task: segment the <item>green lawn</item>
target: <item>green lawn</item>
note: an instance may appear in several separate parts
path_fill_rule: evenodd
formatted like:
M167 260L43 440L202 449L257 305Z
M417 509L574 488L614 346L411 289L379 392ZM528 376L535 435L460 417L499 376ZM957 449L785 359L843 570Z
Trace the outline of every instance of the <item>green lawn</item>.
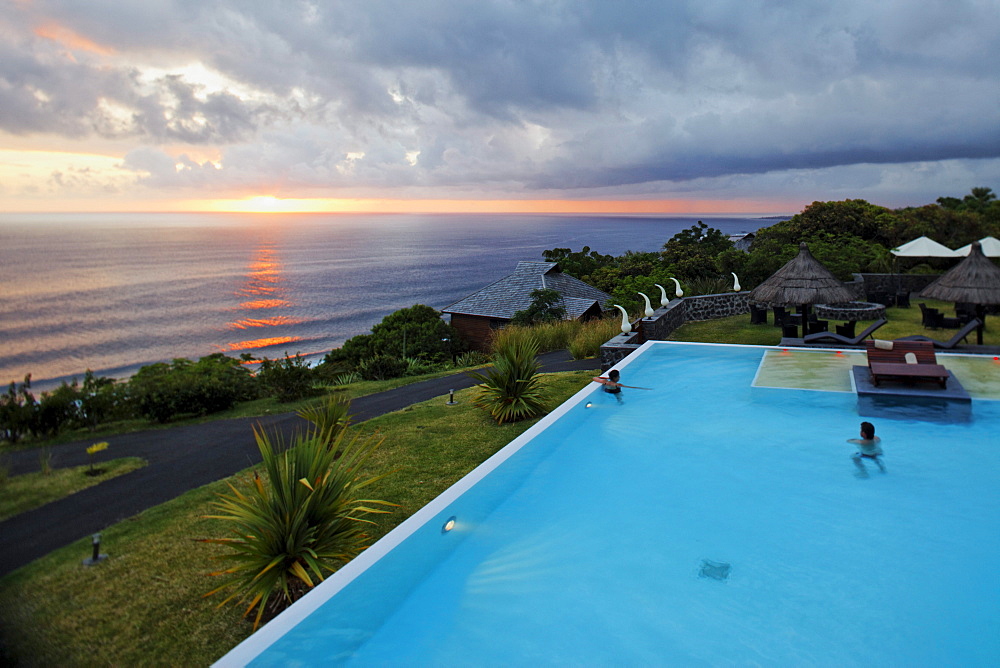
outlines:
M137 469L147 465L144 459L128 457L103 462L95 468L92 476L90 467L86 465L51 470L48 474L38 472L12 477L0 484L0 522L15 515L40 506Z
M249 485L252 468L227 480L208 485L104 530L102 548L110 558L96 567L84 567L80 561L90 554L90 539L82 539L0 579L0 664L53 665L208 665L250 634L250 626L235 608L216 609L216 601L201 598L214 584L205 574L217 567L212 558L220 553L220 547L197 542L197 538L226 536L225 523L204 518L216 493L227 489L226 484ZM375 471L394 470L370 495L401 504L395 513L382 517L373 532L373 539L379 538L537 421L498 426L491 422L485 412L470 405L473 389L456 392L457 406L446 406L442 397L361 424L353 428L380 432L386 439L372 465ZM554 407L587 384L594 371L546 374Z

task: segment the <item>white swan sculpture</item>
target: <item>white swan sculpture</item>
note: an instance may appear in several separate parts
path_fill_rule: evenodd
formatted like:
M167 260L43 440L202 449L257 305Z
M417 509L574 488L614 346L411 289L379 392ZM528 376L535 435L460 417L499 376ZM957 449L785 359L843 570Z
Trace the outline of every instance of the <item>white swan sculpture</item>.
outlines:
M736 292L740 292L741 288L737 274L735 272L731 272L734 278L734 283L733 290Z
M683 298L684 293L679 282L676 278L671 277L670 281L671 279L675 283L676 287L675 293L677 298Z
M662 307L666 307L669 303L669 299L666 294L666 292L662 285L658 284L653 284L660 289L661 296L660 303Z
M645 304L644 313L645 317L649 318L654 314L654 310L652 309L650 301L647 295L641 292L637 293L642 296Z
M613 305L620 310L622 314L622 319L621 330L623 334L629 334L632 328L628 316L627 312L621 305Z

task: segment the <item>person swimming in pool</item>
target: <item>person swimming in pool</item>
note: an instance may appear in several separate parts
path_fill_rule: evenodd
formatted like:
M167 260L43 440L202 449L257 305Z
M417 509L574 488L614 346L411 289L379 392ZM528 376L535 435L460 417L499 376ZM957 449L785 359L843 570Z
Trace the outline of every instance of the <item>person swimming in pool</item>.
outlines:
M852 460L858 468L860 472L863 476L867 476L867 470L862 459L870 459L874 461L882 473L886 473L886 469L880 458L883 454L880 444L881 439L875 436L875 429L873 424L867 421L861 423L860 430L861 439L848 439L848 442L858 445L858 451L851 456Z
M620 392L622 388L649 390L649 388L625 385L620 383L620 372L616 369L612 369L607 376L603 376L593 377L591 381L603 384L604 391L613 394L618 395L619 402L621 402Z
M612 369L605 378L605 376L592 377L592 381L604 384L604 391L615 394L620 393L623 385L618 382L620 378L620 372L616 369Z

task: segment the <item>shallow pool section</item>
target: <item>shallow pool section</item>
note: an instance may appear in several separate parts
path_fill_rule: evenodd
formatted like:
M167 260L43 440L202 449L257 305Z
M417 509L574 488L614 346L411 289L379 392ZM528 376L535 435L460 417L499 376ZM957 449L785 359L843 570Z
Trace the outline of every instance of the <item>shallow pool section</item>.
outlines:
M654 391L625 390L620 399L590 387L406 523L220 661L220 665L749 665L997 665L1000 655L1000 471L1000 402L973 399L972 420L956 424L887 417L876 420L889 473L860 477L850 459L859 421L853 392L754 387L766 348L651 342L621 366L624 383L652 387Z

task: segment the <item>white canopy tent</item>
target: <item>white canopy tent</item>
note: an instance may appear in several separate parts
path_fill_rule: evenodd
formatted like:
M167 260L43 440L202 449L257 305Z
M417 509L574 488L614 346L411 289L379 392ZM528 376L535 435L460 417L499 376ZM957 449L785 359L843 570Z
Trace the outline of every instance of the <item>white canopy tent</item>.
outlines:
M894 255L898 257L960 257L957 252L925 236L922 236L889 251Z
M979 241L984 255L988 257L1000 257L1000 240L991 236L987 236ZM972 243L965 246L954 251L957 256L968 256L972 248Z

